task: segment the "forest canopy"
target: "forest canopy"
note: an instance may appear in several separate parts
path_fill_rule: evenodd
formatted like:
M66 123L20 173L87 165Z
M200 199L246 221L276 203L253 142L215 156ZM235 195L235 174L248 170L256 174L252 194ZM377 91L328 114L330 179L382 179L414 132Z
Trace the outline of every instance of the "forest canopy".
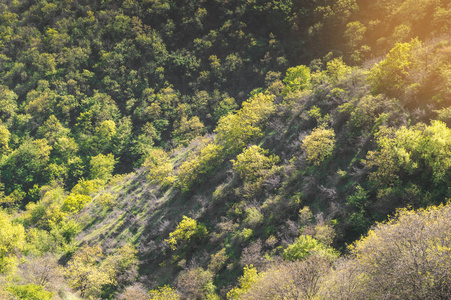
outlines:
M227 0L13 0L0 2L0 299L283 299L450 298L447 218L451 193L451 41L450 36L451 4L449 0L324 0Z

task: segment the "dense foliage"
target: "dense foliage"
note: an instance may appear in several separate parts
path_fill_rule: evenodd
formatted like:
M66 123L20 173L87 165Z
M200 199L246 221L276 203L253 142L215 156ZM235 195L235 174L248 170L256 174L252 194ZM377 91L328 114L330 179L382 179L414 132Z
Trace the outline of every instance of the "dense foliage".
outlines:
M447 0L397 1L313 0L262 1L101 0L13 0L0 3L0 299L289 299L450 298L449 204L444 204L451 196L451 41L450 36L451 4Z

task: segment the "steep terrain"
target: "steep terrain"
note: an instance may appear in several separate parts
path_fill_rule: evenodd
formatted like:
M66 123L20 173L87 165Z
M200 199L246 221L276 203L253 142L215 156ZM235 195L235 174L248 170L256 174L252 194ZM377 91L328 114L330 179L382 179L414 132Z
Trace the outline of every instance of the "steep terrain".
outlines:
M451 39L448 32L451 7L448 1L261 1L7 1L0 5L0 194L0 298L11 299L275 299L285 299L446 298L450 296L449 205L441 205L450 198L451 152Z

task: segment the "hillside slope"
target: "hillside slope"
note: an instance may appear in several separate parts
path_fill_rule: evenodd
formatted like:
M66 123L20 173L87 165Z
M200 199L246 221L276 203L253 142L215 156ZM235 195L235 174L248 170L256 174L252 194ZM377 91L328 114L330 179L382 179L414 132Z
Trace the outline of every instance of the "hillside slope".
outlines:
M0 3L0 299L226 299L287 299L446 298L450 296L448 205L451 168L451 39L448 32L451 7L449 1L229 1L196 1L37 1L19 0Z
M145 167L106 188L76 218L85 227L78 239L89 244L102 243L105 249L118 247L126 241L136 244L139 252L141 274L146 286L160 286L167 283L177 287L185 298L208 297L202 286L210 282L224 298L244 266L253 265L259 273L281 264L281 258L287 260L287 252L300 236L311 236L326 250L331 245L346 252L345 246L359 238L376 221L383 221L398 208L408 206L416 208L442 203L448 196L447 182L449 177L448 155L444 150L450 142L446 101L424 101L440 97L450 100L446 81L430 90L423 84L442 70L449 42L442 39L422 44L417 41L399 45L382 61L370 69L348 67L339 59L328 61L323 71L313 71L305 67L291 68L283 82L272 82L266 94L254 94L238 113L220 121L213 137L195 139L188 147L172 150L169 160L148 159ZM385 85L386 76L380 77L380 73L389 72L398 59L406 63L405 76L399 79L399 100L388 96L392 85ZM423 66L413 63L426 52L434 59L421 82L415 82ZM201 282L189 284L181 281L184 276L199 276ZM106 206L99 200L106 194L112 195L113 203ZM197 236L195 232L201 223L207 231ZM180 231L193 231L192 235L173 234ZM410 94L406 93L412 85L418 88ZM197 225L188 226L188 218ZM423 97L421 101L411 101L417 97Z

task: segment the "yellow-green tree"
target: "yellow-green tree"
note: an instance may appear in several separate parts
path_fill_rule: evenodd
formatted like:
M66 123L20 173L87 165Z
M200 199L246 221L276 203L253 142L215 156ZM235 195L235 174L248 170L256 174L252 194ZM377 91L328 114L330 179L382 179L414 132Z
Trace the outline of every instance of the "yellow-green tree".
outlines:
M116 162L113 154L109 153L111 154L106 155L100 154L91 158L90 163L91 168L90 171L90 178L93 179L101 179L106 181L110 179L112 177L113 169L114 171L114 166Z
M18 224L16 225L11 222L9 216L4 212L0 210L0 273L7 273L13 269L17 263L16 255L25 245L25 231L22 225Z
M61 208L63 212L74 213L75 213L81 210L86 204L90 203L92 199L90 196L79 194L70 194L64 201L62 206Z
M170 157L165 151L161 149L155 148L150 151L144 162L143 166L147 169L148 173L148 179L153 183L160 184L164 182L173 170L173 166L170 161Z
M254 145L248 148L243 150L243 152L236 157L236 160L232 160L233 165L233 169L240 179L244 180L243 191L243 196L251 198L257 193L262 190L263 184L266 179L277 171L276 165L279 161L279 157L275 155L266 156L269 152L258 146Z
M407 209L399 210L396 215L386 222L378 224L363 238L350 247L350 257L345 261L337 265L335 270L325 277L323 282L322 297L328 299L449 299L451 288L451 250L451 220L449 216L451 212L451 205L447 204L414 211Z
M265 156L269 152L256 145L253 145L246 149L240 154L237 156L236 160L232 160L233 166L233 170L238 173L241 178L245 180L254 181L258 178L262 176L265 170L272 168L275 164L279 162L279 157L275 155Z
M314 129L310 135L306 136L302 142L302 148L307 154L306 160L310 163L314 165L318 165L322 162L328 157L331 156L335 147L335 133L333 129L329 129L324 127L319 127Z
M69 285L76 290L80 291L81 297L87 297L90 299L97 299L100 293L102 286L112 283L112 275L109 268L103 268L100 266L100 262L103 255L100 245L98 245L91 247L87 245L83 247L76 253L68 264L65 271L66 278Z
M284 250L283 255L284 259L292 261L298 260L302 260L312 255L316 255L331 258L338 257L338 253L334 249L323 244L309 235L301 235L294 243L290 245Z
M149 300L178 300L181 298L179 293L174 289L167 285L164 286L153 290L152 289L149 293Z
M104 120L95 130L95 135L94 142L96 149L100 152L104 153L106 150L111 149L111 145L113 137L115 136L116 132L117 129L116 124L113 120Z
M373 89L375 93L379 93L383 92L390 96L399 97L402 90L406 85L409 68L413 62L412 58L413 50L422 45L417 38L408 43L398 43L387 55L386 59L373 67L370 72L370 79L373 85Z
M53 295L54 293L46 291L42 286L35 284L28 284L24 285L13 285L8 288L9 292L17 298L12 298L14 299L41 300L51 300L53 299Z
M183 216L182 220L174 231L169 234L169 239L164 240L170 245L172 250L176 250L180 244L196 238L201 238L209 233L206 228L203 224L198 223L197 221L186 216Z
M260 127L267 119L271 113L276 109L273 103L274 95L260 93L255 95L248 100L242 103L242 108L235 114L229 114L218 121L218 125L215 131L217 134L214 141L224 146L228 154L229 153L235 153L243 149L246 145L262 135L262 131Z
M382 127L375 137L379 148L375 151L370 151L367 156L365 164L369 167L374 168L370 176L370 180L376 185L392 185L401 179L401 175L411 175L416 174L420 176L419 171L423 174L428 174L428 179L437 184L446 180L446 175L449 171L451 167L451 159L448 152L451 151L451 129L448 128L445 123L438 121L432 121L431 125L419 124L409 128L404 126L398 129Z
M261 276L262 275L258 274L257 269L252 265L248 266L245 266L243 270L243 274L238 280L240 285L230 290L227 294L227 299L233 300L237 300L249 290L250 290L252 286Z
M0 155L6 154L8 152L9 148L9 142L11 134L9 130L4 126L1 123L0 125Z
M301 65L300 66L292 67L287 70L285 78L283 79L283 83L286 83L281 93L284 95L298 91L302 91L302 90L310 88L311 74L311 70L307 66Z

